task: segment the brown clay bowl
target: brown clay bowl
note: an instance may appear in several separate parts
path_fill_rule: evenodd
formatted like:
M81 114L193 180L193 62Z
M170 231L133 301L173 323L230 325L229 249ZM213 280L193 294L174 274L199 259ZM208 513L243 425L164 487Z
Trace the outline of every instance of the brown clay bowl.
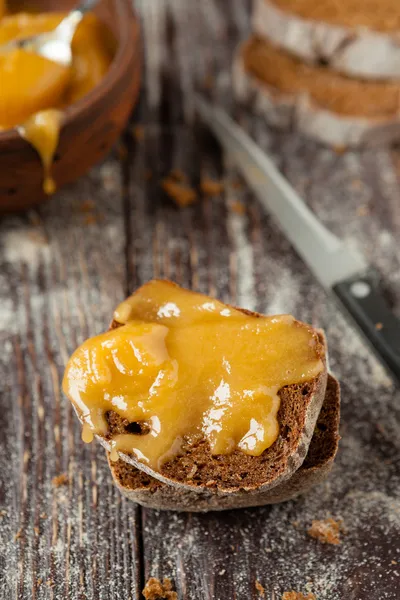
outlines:
M95 11L100 19L110 28L117 42L116 53L110 68L101 83L88 94L77 102L68 106L66 110L52 172L58 188L78 178L107 154L119 136L125 125L139 94L141 71L141 48L138 21L132 9L132 0L101 0ZM12 212L27 209L52 198L43 193L43 168L38 154L26 141L21 138L15 129L0 132L0 212ZM36 0L36 2L23 2L23 10L29 10L30 4L35 11L69 10L78 2L71 0ZM8 3L13 8L12 0Z

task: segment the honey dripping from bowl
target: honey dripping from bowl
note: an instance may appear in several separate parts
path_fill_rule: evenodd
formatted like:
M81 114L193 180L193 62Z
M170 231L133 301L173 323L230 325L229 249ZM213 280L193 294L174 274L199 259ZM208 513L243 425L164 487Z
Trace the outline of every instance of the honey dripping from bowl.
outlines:
M46 194L50 195L54 193L56 189L56 185L51 173L51 169L55 152L58 144L60 128L63 116L63 112L57 109L48 109L34 114L18 127L19 134L32 145L39 154L43 167L44 174L43 189Z

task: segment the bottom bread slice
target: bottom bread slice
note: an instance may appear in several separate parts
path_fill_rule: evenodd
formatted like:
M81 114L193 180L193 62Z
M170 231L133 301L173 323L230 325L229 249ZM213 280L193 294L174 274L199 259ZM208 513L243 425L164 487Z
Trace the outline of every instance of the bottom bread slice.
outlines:
M323 66L309 66L283 50L274 47L270 42L253 36L239 48L233 67L233 84L235 95L256 113L264 117L270 125L283 129L296 130L323 143L333 146L348 147L388 145L400 138L400 82L363 81L346 77Z
M182 489L161 482L122 460L111 461L107 452L109 465L115 484L122 493L131 500L150 508L169 510L199 512L240 508L278 503L292 499L306 492L316 484L324 480L331 468L338 449L340 410L340 390L339 383L332 375L328 375L328 381L324 401L305 460L299 469L286 481L265 492L247 491L232 496L232 494L218 495L206 488L201 492Z

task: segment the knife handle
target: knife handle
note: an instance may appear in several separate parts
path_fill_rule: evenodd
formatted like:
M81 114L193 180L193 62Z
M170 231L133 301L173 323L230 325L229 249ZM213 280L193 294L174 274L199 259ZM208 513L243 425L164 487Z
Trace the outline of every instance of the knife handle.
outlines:
M366 275L353 277L337 284L332 289L366 337L379 357L399 383L400 381L400 321L391 310L378 288L373 277Z

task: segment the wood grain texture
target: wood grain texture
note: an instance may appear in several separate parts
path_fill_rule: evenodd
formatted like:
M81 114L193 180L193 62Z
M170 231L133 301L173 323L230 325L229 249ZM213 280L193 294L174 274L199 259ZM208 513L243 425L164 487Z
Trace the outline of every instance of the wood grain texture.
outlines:
M400 578L399 395L374 357L344 320L269 217L245 188L237 186L237 175L210 135L194 119L191 91L201 85L212 86L212 95L231 109L229 65L233 49L248 29L249 2L218 0L142 0L137 2L146 38L145 84L137 118L144 126L144 140L126 132L125 148L37 211L22 217L5 219L1 225L0 303L1 375L0 599L137 599L148 576L172 577L180 600L214 600L260 598L257 581L265 588L265 599L280 600L283 590L312 591L319 600L397 600ZM246 308L269 312L292 312L299 318L325 328L329 340L332 370L342 382L343 404L342 440L337 462L327 482L302 499L279 506L206 515L184 515L140 509L122 499L112 485L101 449L81 443L79 426L59 387L67 355L86 337L106 329L114 306L130 291L153 276L166 277ZM270 132L259 120L235 113L243 124L273 156L279 166L325 224L361 250L382 271L395 310L400 313L399 242L400 236L400 154L372 151L339 155L296 137ZM173 168L182 168L196 187L202 174L224 179L226 189L220 198L200 198L198 204L180 211L163 193L159 180ZM305 534L312 520L330 516L343 518L347 529L340 546L324 546ZM67 472L69 484L55 488L51 478Z

